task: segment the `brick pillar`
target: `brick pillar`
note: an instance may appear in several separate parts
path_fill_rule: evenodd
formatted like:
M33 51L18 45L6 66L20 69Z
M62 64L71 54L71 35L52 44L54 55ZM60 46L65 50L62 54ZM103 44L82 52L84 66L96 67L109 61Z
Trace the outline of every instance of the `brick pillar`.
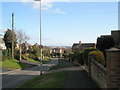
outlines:
M120 49L119 49L113 48L115 49L110 49L106 50L106 66L108 71L107 74L107 88L120 88Z

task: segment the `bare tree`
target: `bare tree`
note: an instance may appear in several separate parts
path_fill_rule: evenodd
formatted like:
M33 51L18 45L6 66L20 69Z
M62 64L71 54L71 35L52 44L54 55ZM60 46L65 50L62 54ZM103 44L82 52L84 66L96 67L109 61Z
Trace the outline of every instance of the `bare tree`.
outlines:
M19 45L19 51L20 49L19 53L20 52L19 60L21 61L22 57L21 59L22 51L22 45L21 47L22 43L23 43L31 38L29 36L25 34L26 33L21 30L18 31L16 31L17 39L17 41Z

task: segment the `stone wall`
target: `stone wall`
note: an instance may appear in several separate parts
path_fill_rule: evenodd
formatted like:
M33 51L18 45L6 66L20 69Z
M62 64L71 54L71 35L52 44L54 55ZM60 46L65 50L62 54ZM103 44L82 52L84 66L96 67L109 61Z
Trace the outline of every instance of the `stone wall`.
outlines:
M112 48L114 49L110 49L106 50L106 67L103 66L97 62L96 63L95 56L93 55L89 55L88 58L88 75L92 77L95 82L100 86L98 87L105 88L119 88L120 90L120 49Z
M99 87L103 88L107 88L107 84L106 79L107 69L103 66L97 62L93 59L91 61L91 76L93 80L97 83Z

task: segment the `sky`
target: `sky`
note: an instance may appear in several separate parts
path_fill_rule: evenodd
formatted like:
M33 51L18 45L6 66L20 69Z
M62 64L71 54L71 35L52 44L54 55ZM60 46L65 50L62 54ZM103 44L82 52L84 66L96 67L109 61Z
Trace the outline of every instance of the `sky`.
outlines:
M68 1L70 2L51 2L47 3L43 2L42 5L42 44L48 46L70 46L74 43L78 43L80 41L83 43L96 43L96 39L101 35L107 35L111 34L111 30L117 30L118 28L118 3L116 2L72 2ZM10 28L11 30L11 15L13 11L14 13L15 17L15 30L23 30L26 34L30 36L30 40L28 42L32 44L38 43L39 45L40 27L40 14L39 3L29 2L2 2L0 5L2 12L0 9L0 13L2 13L2 16L0 16L2 20L2 25L0 22L0 33L2 33L3 34L5 29Z

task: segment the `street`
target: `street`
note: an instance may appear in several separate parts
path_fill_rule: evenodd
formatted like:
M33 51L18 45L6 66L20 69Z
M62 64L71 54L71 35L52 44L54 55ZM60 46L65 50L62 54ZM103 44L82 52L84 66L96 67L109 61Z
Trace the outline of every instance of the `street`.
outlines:
M2 88L16 88L17 87L26 81L38 75L40 75L40 71L41 67L40 66L37 66L23 70L14 71L9 73L10 72L3 74L2 75ZM56 58L53 59L46 64L43 64L42 70L44 75L45 72L46 71L50 68L48 67L50 67L57 64L58 63L58 59Z

